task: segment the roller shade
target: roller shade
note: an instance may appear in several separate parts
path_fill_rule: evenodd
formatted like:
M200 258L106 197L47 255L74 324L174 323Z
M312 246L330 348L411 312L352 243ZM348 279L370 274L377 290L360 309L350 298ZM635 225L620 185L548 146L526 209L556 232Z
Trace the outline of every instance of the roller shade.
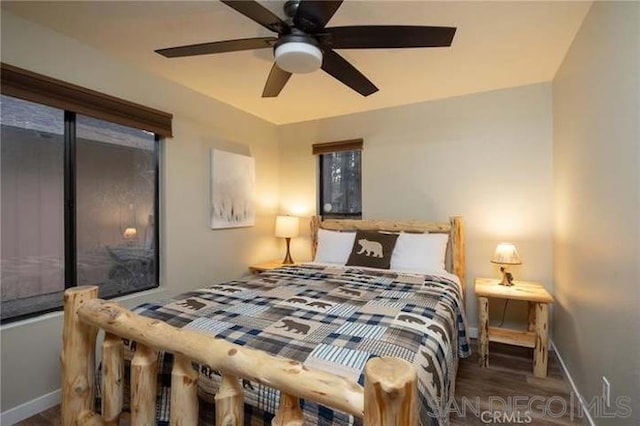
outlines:
M325 154L328 153L344 151L354 151L363 149L363 139L362 138L358 139L354 139L333 142L323 143L312 144L312 151L313 155Z
M95 91L26 70L10 65L2 63L0 67L0 92L5 95L70 111L119 124L152 132L165 137L172 137L172 114L167 113Z

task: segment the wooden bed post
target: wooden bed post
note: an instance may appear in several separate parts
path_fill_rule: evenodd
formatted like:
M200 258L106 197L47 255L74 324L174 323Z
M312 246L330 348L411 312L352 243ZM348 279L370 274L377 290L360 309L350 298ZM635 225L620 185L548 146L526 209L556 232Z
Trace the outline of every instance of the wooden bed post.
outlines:
M75 425L80 415L85 411L92 412L94 405L95 346L98 329L81 321L78 315L78 311L87 301L98 298L98 286L82 286L66 290L64 294L64 317L61 358L62 380L62 394L61 409L62 425L67 426Z
M76 424L84 426L105 426L106 424L100 415L94 412L90 411L83 411L78 418Z
M311 239L311 249L312 259L315 259L317 249L318 241L318 230L320 229L321 217L317 215L311 217L310 225Z
M244 392L242 387L238 378L232 375L224 373L222 379L219 389L215 396L216 420L216 426L242 426L244 423Z
M171 388L171 399L170 424L180 426L197 425L199 405L197 393L197 385L198 375L194 369L190 360L186 357L180 354L175 354L172 371Z
M131 424L138 426L151 426L155 424L156 420L157 377L157 352L153 349L143 344L137 343L136 350L131 362Z
M459 277L462 290L463 303L465 301L466 289L465 260L465 251L463 218L459 216L450 218L451 228L451 238L450 236L452 251L452 272Z
M118 425L123 406L124 366L124 345L121 338L110 333L106 333L102 348L103 357L102 368L102 415L106 425Z
M368 361L365 367L364 406L364 426L393 426L397 425L410 426L418 426L417 393L417 374L414 366L403 359L392 357L378 357Z
M297 397L281 392L280 395L279 407L272 421L272 426L302 426L304 422L304 416L300 406L300 401Z

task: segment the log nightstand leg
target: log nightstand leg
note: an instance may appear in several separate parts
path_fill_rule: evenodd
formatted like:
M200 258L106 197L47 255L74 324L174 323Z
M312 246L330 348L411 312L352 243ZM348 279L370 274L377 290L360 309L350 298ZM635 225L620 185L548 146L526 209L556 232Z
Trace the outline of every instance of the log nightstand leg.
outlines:
M549 311L547 303L536 303L535 310L535 330L536 334L535 338L534 361L533 373L535 377L545 378L547 375L548 345L548 323Z
M478 332L479 330L479 365L482 367L488 367L489 363L488 355L489 351L489 338L488 334L489 322L489 318L488 297L478 297L479 317Z
M534 332L535 330L535 320L536 316L535 315L536 303L534 302L528 302L528 331L530 332Z

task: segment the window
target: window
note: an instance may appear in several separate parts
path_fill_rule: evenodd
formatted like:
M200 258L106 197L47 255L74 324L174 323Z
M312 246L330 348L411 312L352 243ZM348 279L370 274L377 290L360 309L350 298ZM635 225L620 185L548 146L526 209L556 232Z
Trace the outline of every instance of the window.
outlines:
M324 217L341 218L347 217L354 218L361 218L362 214L361 191L361 154L362 140L346 141L314 145L314 152L319 158L319 214Z
M134 104L108 97L108 101L134 111L122 119L115 111L102 109L91 115L92 106L100 104L100 96L86 89L79 90L76 105L73 99L75 86L60 82L66 96L53 96L50 103L47 96L55 92L57 81L27 71L15 73L12 66L7 74L3 63L2 92L0 96L1 246L1 322L23 318L61 308L65 288L87 284L98 285L100 297L109 298L158 286L159 255L158 246L158 217L159 205L158 152L161 136L140 128L151 128L170 136L170 119L154 127L145 124L153 110L146 109L136 118ZM75 105L89 116L67 109ZM27 79L37 80L31 92ZM62 107L55 107L60 99L64 99ZM6 95L15 89L16 97Z
M61 306L63 289L76 285L93 284L100 286L100 297L108 298L157 286L157 170L158 140L154 134L3 95L0 99L0 121L2 228L1 242L2 320L19 318L56 309ZM65 184L65 176L74 176L73 185ZM73 153L65 161L65 154Z
M50 310L60 305L61 295L65 288L64 262L64 111L54 108L2 96L0 102L1 234L1 315L3 319L27 313Z
M101 297L110 297L156 287L157 281L155 254L156 214L156 167L157 143L153 134L81 115L76 116L76 219L77 285L99 284Z

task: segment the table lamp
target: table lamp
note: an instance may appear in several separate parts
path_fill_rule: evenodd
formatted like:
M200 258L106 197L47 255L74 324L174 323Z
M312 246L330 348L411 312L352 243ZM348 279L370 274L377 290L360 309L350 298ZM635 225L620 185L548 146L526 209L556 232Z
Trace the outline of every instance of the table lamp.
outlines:
M133 244L137 236L137 232L136 228L131 227L127 227L123 233L123 237L127 242L130 246L131 245Z
M285 238L287 250L286 255L282 263L286 265L287 264L293 264L294 262L291 256L290 251L290 242L291 238L299 236L299 218L294 216L276 216L275 236L281 238Z
M522 264L520 257L514 244L508 243L499 243L490 262L500 265L500 270L502 273L502 280L499 285L509 286L513 286L513 277L511 273L507 271L508 265L518 265Z

